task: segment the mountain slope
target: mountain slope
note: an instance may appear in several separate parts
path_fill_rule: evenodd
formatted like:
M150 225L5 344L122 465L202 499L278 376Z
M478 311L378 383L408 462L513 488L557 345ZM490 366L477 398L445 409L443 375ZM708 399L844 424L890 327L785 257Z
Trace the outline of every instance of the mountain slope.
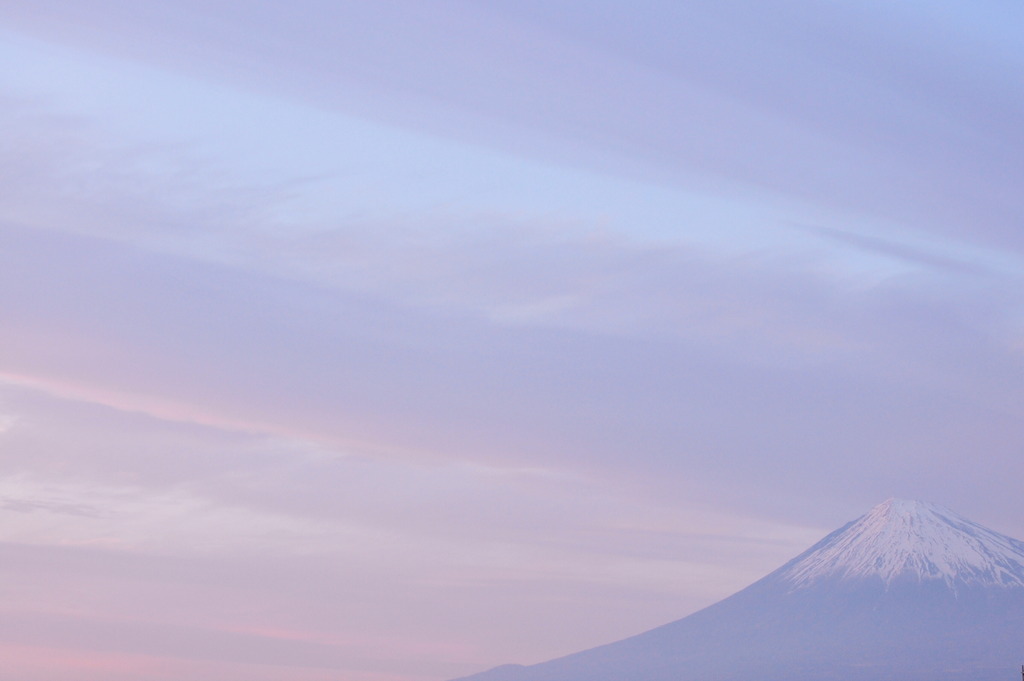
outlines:
M863 681L916 680L979 681L1015 678L1017 666L1024 657L1024 543L983 527L938 506L891 499L828 536L781 568L736 594L691 616L628 639L530 667L504 666L461 681L745 681L755 675L760 681Z

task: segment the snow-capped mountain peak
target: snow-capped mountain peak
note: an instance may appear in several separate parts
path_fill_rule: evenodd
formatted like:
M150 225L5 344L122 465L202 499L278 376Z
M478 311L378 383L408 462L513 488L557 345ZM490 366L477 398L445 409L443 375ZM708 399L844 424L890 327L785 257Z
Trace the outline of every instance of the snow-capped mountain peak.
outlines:
M1001 681L1015 676L1024 628L1024 542L999 534L933 504L891 499L833 533L773 573L725 599L688 616L626 639L531 666L505 666L458 681L681 681L745 681L753 677L766 681L819 681L823 679L931 681Z
M943 580L952 587L965 584L1024 588L1024 543L988 529L944 508L926 502L890 499L872 509L868 513L832 534L779 570L776 576L796 589L823 579L849 580L879 576L887 585L898 579L927 580Z

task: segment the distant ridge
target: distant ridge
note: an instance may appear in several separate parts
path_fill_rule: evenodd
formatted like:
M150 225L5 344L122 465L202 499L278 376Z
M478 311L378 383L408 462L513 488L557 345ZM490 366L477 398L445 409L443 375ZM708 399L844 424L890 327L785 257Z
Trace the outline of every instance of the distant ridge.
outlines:
M831 534L777 570L734 595L688 617L624 640L533 666L507 665L456 681L757 681L997 681L1018 678L1024 655L1024 542L1002 535L939 506L925 502L889 499Z

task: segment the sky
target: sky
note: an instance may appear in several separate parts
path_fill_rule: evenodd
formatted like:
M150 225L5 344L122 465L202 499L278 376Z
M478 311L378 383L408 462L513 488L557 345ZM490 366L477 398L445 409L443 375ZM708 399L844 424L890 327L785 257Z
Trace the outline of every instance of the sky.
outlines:
M564 0L466 1L0 0L0 654L8 676L31 681L443 681L505 663L534 663L638 633L698 610L755 581L834 529L889 497L930 500L1011 536L1024 537L1019 487L1024 468L1024 5L1009 0L624 2Z

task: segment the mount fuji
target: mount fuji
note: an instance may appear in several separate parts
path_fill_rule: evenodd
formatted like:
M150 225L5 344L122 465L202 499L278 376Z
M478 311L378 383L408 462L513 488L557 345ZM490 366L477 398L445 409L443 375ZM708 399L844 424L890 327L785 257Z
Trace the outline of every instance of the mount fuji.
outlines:
M747 681L993 681L1015 679L1024 656L1024 542L999 534L941 507L922 502L890 499L828 536L774 572L728 598L680 620L624 640L533 666L507 665L456 681Z

